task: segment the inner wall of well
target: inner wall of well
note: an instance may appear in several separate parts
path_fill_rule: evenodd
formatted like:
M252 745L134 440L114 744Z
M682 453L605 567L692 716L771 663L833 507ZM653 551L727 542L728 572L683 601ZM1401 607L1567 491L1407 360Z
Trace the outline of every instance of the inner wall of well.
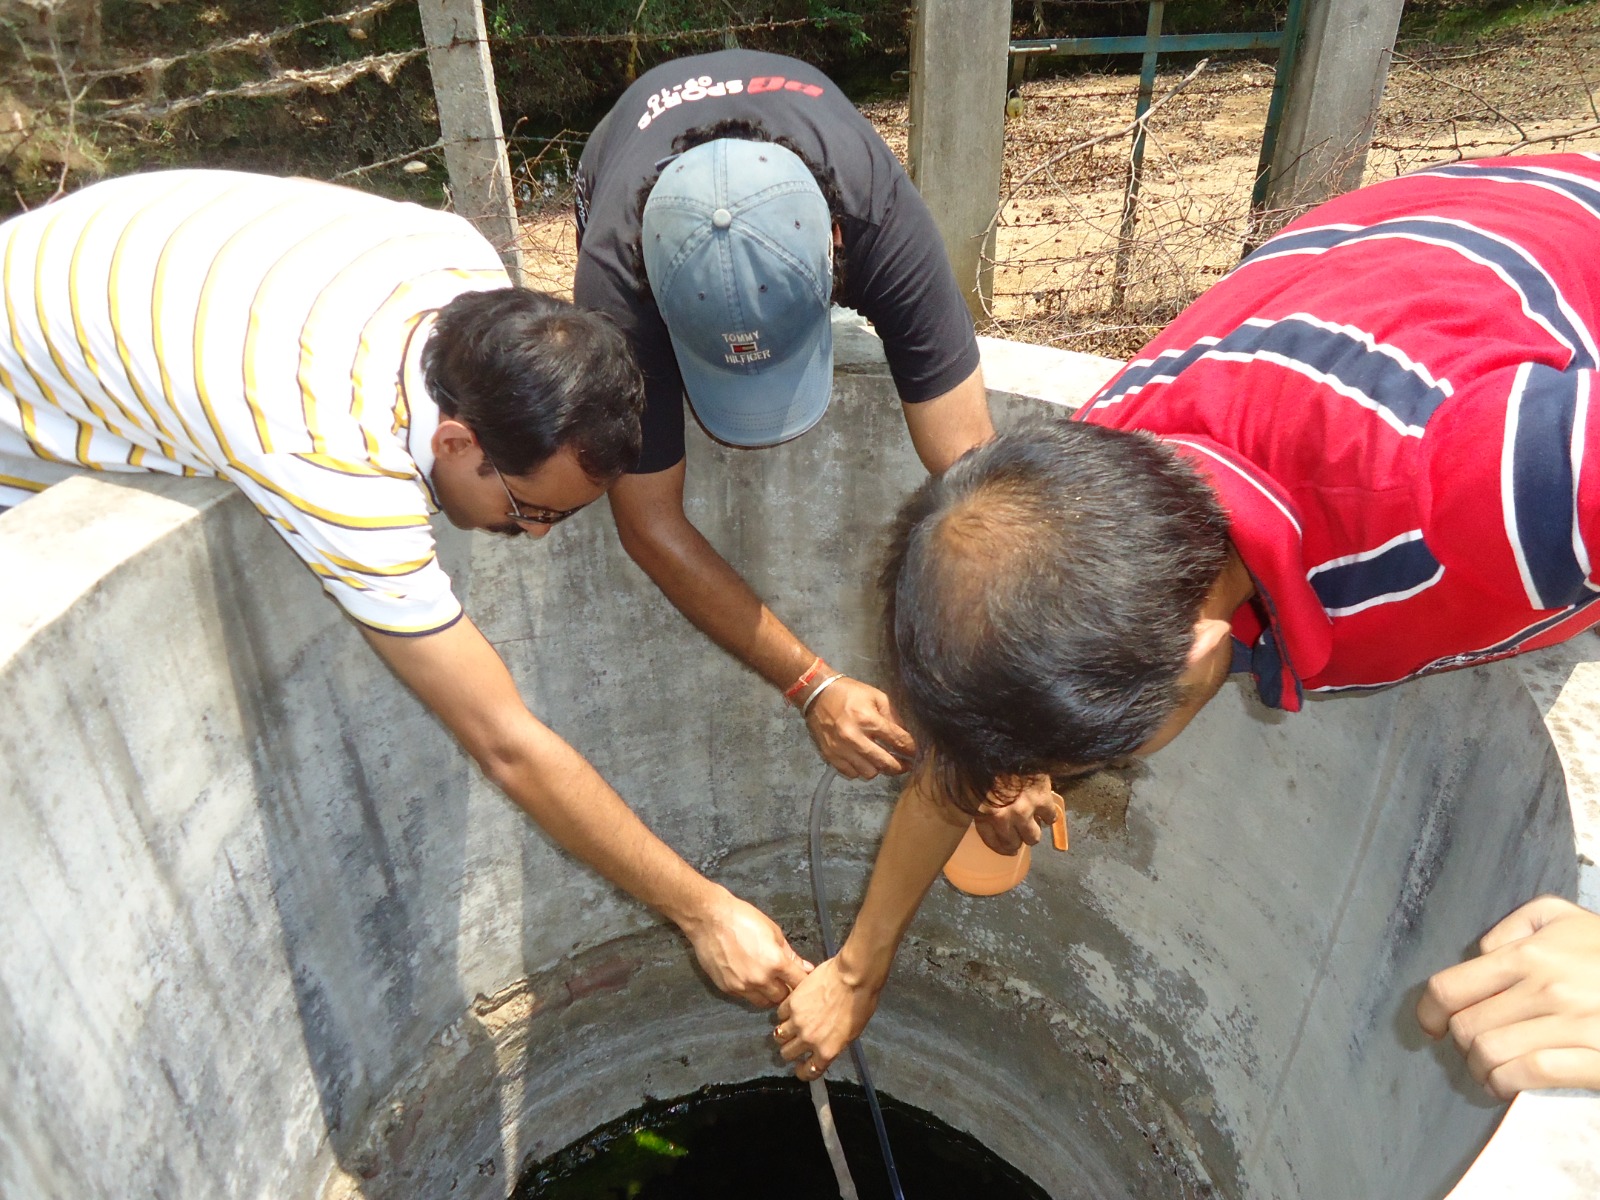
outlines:
M22 1195L505 1195L519 1168L644 1100L775 1072L768 1017L711 996L678 938L558 851L473 772L431 718L393 681L253 510L225 487L181 481L79 479L0 519L0 553L54 566L0 615L0 663L20 709L1 731L0 1030L0 1193ZM1487 668L1277 717L1231 685L1187 735L1140 771L1073 799L1073 853L1040 853L1028 882L1009 896L976 901L936 884L866 1041L880 1087L975 1135L1060 1197L1261 1196L1442 1195L1480 1148L1497 1112L1474 1098L1453 1060L1419 1045L1408 1015L1417 983L1528 894L1571 886L1571 832L1558 768L1531 703L1508 673ZM536 546L446 533L443 548L470 612L506 658L529 700L691 861L770 912L816 956L803 830L819 764L792 713L689 628L624 557L601 510ZM844 369L825 424L790 446L749 455L691 438L689 514L780 614L840 668L875 678L875 605L868 589L889 515L920 476L885 372L869 363ZM886 785L837 785L829 807L826 875L837 922L847 926L893 797Z

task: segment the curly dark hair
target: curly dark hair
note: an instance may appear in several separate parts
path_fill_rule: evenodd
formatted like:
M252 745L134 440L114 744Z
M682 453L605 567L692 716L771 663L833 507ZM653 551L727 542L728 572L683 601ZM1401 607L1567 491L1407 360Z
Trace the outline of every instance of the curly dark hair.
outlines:
M773 136L760 122L740 119L726 119L713 124L688 130L676 137L670 146L675 157L706 143L722 139L765 142L777 145L795 154L805 165L817 183L834 223L842 225L848 220L837 174L832 168L820 165L787 136ZM642 298L655 302L647 278L641 243L635 241L628 249L630 269L635 287ZM833 257L832 303L841 303L847 275L847 257L844 246L835 246ZM635 224L642 225L644 208L660 176L659 169L643 181L636 195Z
M1228 518L1208 484L1167 446L1152 436L1055 417L1025 424L968 453L943 475L924 482L898 513L880 585L885 605L883 623L894 703L918 742L919 763L958 807L973 813L1000 778L1055 772L1119 759L1146 742L1184 700L1180 685L1201 604L1228 560Z

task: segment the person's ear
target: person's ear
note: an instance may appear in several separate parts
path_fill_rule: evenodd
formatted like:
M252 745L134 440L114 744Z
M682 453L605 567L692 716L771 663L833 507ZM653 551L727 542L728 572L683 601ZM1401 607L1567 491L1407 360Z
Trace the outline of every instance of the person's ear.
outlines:
M467 425L456 419L442 417L433 435L432 444L436 460L461 463L472 457L482 458L482 453L475 434Z
M1232 629L1230 622L1218 618L1202 616L1194 624L1194 638L1187 657L1186 667L1192 669L1204 662L1229 640Z

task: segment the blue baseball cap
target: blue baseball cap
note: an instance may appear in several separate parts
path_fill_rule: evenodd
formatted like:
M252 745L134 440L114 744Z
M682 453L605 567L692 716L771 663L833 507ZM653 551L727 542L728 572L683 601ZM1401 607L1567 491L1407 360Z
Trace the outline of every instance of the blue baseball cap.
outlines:
M773 143L721 138L686 151L666 164L643 207L642 247L647 279L669 332L688 398L699 421L715 439L737 446L772 446L799 436L818 423L828 404L833 386L830 299L832 288L832 219L817 182L798 155Z

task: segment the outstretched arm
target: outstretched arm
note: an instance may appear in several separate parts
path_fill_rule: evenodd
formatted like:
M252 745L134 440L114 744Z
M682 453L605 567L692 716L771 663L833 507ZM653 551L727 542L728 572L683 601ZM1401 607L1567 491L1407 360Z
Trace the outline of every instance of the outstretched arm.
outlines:
M497 652L465 616L448 630L415 639L362 631L383 659L443 721L488 777L565 848L610 881L670 918L689 937L701 966L719 989L765 1007L778 1002L809 970L770 918L696 871L654 835L582 756L528 711Z
M1551 1087L1600 1088L1600 916L1555 896L1542 896L1522 906L1493 927L1480 941L1481 956L1437 973L1430 980L1417 1009L1418 1020L1431 1037L1440 1038L1449 1033L1476 1080L1498 1099L1508 1100L1521 1090Z
M980 366L948 392L923 402L903 405L903 412L912 441L921 461L930 474L939 475L968 450L995 437L982 371Z
M927 772L919 772L901 794L877 857L865 899L852 930L838 954L815 969L780 1006L776 1034L784 1059L796 1065L796 1075L804 1079L816 1078L865 1027L873 1013L899 945L926 892L970 825L970 818L940 798L929 788Z
M683 509L684 462L656 473L623 476L611 489L610 502L623 547L691 623L781 691L799 679L817 658L774 614L689 521ZM876 687L842 676L820 693L805 715L807 728L825 760L845 777L871 779L881 773L898 774L904 769L897 755L912 752L912 739L894 718L886 696ZM820 662L807 685L792 700L799 706L835 670Z

